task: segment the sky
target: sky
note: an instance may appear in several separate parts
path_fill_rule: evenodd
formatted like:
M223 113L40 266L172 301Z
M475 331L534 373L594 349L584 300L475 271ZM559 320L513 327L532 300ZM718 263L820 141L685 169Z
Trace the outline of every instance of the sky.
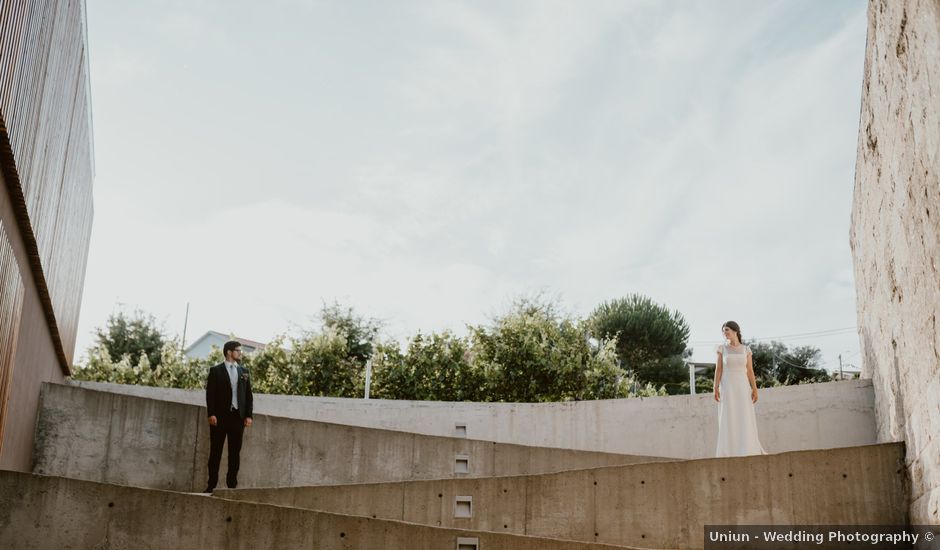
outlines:
M211 329L263 342L281 333L314 327L322 304L337 301L385 323L385 337L402 341L418 331L466 331L466 324L487 323L519 296L552 296L571 315L586 316L601 302L639 292L685 316L696 361L711 361L725 321L738 321L745 337L820 347L825 369L860 362L849 232L866 34L866 1L521 1L137 0L87 0L95 156L95 214L78 336L77 360L93 342L93 331L114 312L141 310L154 315L169 335L182 335L188 303L187 342Z

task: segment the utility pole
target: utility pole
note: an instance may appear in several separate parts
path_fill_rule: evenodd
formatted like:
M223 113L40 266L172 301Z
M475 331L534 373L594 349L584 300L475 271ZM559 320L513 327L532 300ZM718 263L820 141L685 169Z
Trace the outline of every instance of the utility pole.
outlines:
M839 362L839 379L842 380L844 379L843 370L842 356L841 352L838 356Z
M186 334L188 325L188 316L189 312L190 304L191 303L187 302L186 307L186 311L184 319L184 326L182 336L180 353L181 351L181 355L185 349Z
M366 369L365 392L364 397L366 400L370 399L370 391L372 371L372 361L371 357L367 360Z

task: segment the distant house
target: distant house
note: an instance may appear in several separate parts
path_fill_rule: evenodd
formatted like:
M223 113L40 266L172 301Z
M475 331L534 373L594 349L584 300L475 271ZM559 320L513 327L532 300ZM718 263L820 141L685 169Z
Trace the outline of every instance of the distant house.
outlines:
M856 368L844 368L841 373L837 370L831 373L834 380L847 380L856 379L860 378L860 371Z
M689 368L693 368L696 376L702 375L706 375L714 372L716 368L716 363L712 362L690 362L692 361L686 363Z
M237 337L232 337L226 334L214 331L209 331L197 339L184 350L184 354L187 358L194 359L206 359L212 351L213 347L221 349L225 343L230 340L235 340L241 343L242 349L245 354L249 354L255 351L264 349L266 344L248 339Z
M692 377L698 377L702 376L713 377L716 369L716 363L706 362L697 362L687 361L686 364L690 372L690 394L696 394L695 384L691 382Z

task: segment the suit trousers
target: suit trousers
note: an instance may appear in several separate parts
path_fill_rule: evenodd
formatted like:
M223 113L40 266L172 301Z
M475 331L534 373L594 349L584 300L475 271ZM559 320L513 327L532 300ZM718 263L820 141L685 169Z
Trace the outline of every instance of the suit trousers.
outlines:
M208 465L208 490L210 491L215 488L218 482L218 475L222 454L222 450L226 439L228 439L228 469L226 477L227 488L237 488L237 476L239 468L239 456L242 443L244 428L244 422L237 410L231 410L217 418L217 426L210 426L210 451Z

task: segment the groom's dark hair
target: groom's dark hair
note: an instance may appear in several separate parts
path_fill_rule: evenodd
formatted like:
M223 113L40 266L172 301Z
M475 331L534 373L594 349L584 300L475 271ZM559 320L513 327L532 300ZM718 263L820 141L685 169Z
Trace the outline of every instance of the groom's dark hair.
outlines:
M223 355L226 356L231 351L233 351L242 346L240 342L234 340L230 340L225 343L223 347Z

